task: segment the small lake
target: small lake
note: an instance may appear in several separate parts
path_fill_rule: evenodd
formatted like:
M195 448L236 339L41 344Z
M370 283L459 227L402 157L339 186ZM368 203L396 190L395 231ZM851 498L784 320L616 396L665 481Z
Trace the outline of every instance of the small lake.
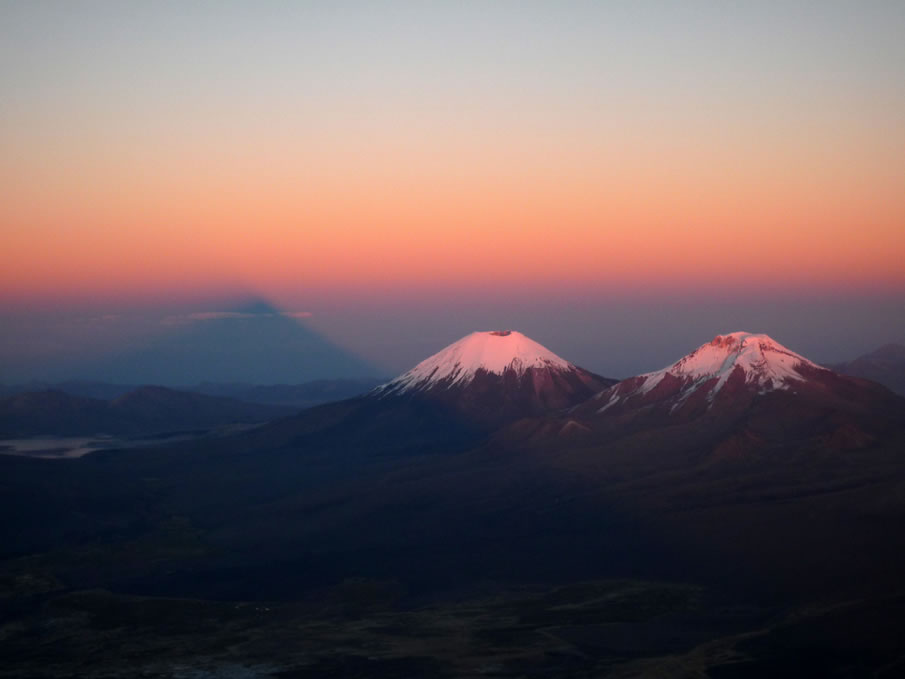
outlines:
M119 438L103 435L91 437L35 437L15 439L0 439L0 454L49 459L68 459L81 457L89 453L105 449L128 448L158 444L195 438L197 434L180 433L168 436L158 436L147 438Z

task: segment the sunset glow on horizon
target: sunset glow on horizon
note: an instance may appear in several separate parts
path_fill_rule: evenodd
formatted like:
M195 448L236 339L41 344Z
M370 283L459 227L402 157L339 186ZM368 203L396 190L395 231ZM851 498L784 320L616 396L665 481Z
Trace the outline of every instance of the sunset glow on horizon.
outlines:
M138 6L25 3L4 6L3 96L0 173L3 208L0 303L184 294L247 288L279 296L304 288L346 295L468 289L484 286L669 290L724 285L905 291L905 88L894 66L905 58L895 23L903 12L879 3L871 13L833 6L819 12L795 4L779 14L704 3L678 8L529 5L466 4L460 10L402 2L328 9L328 5L216 5L194 4L190 13L162 3Z

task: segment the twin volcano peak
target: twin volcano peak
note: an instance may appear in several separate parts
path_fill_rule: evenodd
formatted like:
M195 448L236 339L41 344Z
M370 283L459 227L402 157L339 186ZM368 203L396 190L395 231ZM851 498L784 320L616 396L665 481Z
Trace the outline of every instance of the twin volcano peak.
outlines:
M802 356L788 349L765 334L757 334L745 332L735 332L725 335L717 335L710 343L703 345L668 368L649 375L663 378L667 372L677 377L690 377L694 379L717 377L718 381L713 390L718 392L737 367L746 374L746 382L767 390L787 388L792 381L801 381L805 379L799 369L803 366L816 369L821 368Z
M426 359L407 372L378 389L385 393L400 393L410 391L419 391L441 385L446 388L466 386L481 373L503 376L505 372L521 376L531 369L576 370L575 366L543 346L519 332L511 330L473 332Z
M440 402L466 415L473 421L495 426L518 418L534 416L578 405L617 381L598 376L574 365L521 333L511 330L497 330L471 333L420 363L404 374L374 390L371 395L379 399L398 397L415 397Z
M765 334L735 332L718 336L664 369L628 379L618 383L585 371L519 332L510 330L472 332L428 358L395 379L375 389L372 395L378 398L415 395L437 398L469 411L493 411L505 404L510 416L534 414L577 405L597 393L593 410L619 412L625 409L657 402L667 402L671 411L702 401L706 406L720 395L740 393L762 394L773 391L795 391L814 381L823 382L832 373L785 347Z
M694 394L703 393L710 402L730 384L734 393L739 388L759 394L780 390L792 390L829 371L785 347L767 335L744 332L734 332L726 335L719 335L666 368L629 379L599 395L604 404L598 412L624 407L630 402L639 404L665 400L671 403L673 409L679 408Z

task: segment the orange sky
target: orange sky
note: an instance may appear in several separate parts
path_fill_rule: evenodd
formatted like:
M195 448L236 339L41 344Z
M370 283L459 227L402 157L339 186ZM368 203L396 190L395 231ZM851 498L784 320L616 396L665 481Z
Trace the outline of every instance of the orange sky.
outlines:
M197 54L215 53L233 70L222 83L194 61L185 61L190 77L161 56L170 46L160 33L147 34L143 52L103 35L94 53L90 36L69 38L59 58L86 58L86 90L63 77L61 63L28 54L29 45L13 45L31 77L4 71L3 86L12 97L0 138L1 302L137 294L185 294L246 286L278 297L303 288L358 292L533 286L654 289L706 286L904 289L905 285L905 103L900 82L862 64L872 38L881 57L897 56L869 32L830 60L833 39L790 33L777 47L791 63L786 70L773 70L766 52L760 68L746 66L755 55L739 52L729 70L685 50L694 38L726 47L713 26L690 26L688 36L664 22L650 44L676 30L675 54L626 53L637 61L587 64L566 49L573 34L592 51L600 35L560 25L561 44L546 47L558 62L521 63L490 40L469 46L487 57L500 80L484 79L468 53L445 58L423 72L409 70L431 38L449 37L425 17L428 36L402 34L402 48L353 48L366 38L327 26L318 65L277 61L294 43L260 46L258 70L241 71L240 51L177 34ZM526 24L500 37L516 57L532 45ZM352 45L346 62L325 47L332 39ZM17 20L35 32L47 18L25 15ZM814 40L815 55L794 46L797 39ZM102 59L127 61L122 73ZM280 78L295 83L287 94Z
M423 148L399 148L382 155L380 145L362 143L354 158L329 153L265 153L232 163L190 147L149 155L134 163L98 157L93 163L58 164L35 174L2 178L11 192L4 201L4 266L0 272L4 296L74 292L87 295L115 289L175 289L240 281L274 293L295 287L441 286L564 282L595 285L662 286L719 282L743 286L773 284L900 286L905 284L905 191L897 178L842 151L824 159L793 148L770 159L770 150L660 147L649 149L615 142L604 149L555 148L520 150L513 139L486 145L436 141Z

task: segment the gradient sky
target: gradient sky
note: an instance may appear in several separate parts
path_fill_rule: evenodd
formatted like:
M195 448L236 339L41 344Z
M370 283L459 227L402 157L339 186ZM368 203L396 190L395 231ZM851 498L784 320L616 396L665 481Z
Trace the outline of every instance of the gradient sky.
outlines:
M477 327L520 325L591 355L589 333L604 344L613 320L636 352L611 369L624 374L640 364L653 370L664 351L631 335L654 332L660 347L739 328L791 336L833 358L905 335L905 2L189 2L57 2L0 0L0 310L9 337L0 345L0 366L11 365L34 339L34 313L44 314L41 329L58 347L67 336L49 320L84 309L84 319L134 313L152 324L175 313L223 311L240 296L263 297L282 309L312 311L308 324L391 372L422 352L391 333L428 327L449 342ZM704 316L693 325L674 312L676 305ZM843 325L838 338L825 335L833 317ZM93 336L128 337L97 324ZM730 301L736 297L754 311L746 315Z

